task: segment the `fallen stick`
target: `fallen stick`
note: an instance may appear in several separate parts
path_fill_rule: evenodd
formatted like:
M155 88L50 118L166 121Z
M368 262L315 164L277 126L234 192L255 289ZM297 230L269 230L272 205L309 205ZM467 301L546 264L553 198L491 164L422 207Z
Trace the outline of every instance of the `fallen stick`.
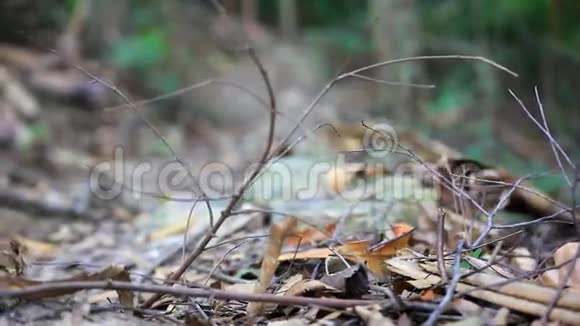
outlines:
M545 313L548 307L544 304L528 300L514 297L509 295L487 290L478 290L477 287L460 282L457 285L457 291L471 291L467 294L472 297L476 298L508 308L512 310L521 312L540 317ZM431 283L434 287L441 284L441 277L421 270L418 265L406 262L399 259L392 259L385 262L389 269L393 272L413 279ZM549 319L577 325L580 320L580 312L564 308L556 307L551 311ZM436 265L433 269L437 270Z
M52 293L70 290L88 290L92 289L115 290L122 290L161 294L167 294L175 296L201 298L210 298L218 300L235 300L253 302L267 302L285 305L314 306L318 306L338 308L345 308L364 305L383 304L391 302L387 300L366 300L346 299L324 298L312 298L296 296L283 296L279 295L262 293L258 294L252 293L243 293L205 288L189 288L164 285L135 284L130 282L110 281L93 281L87 282L76 281L72 282L58 282L26 287L21 289L14 289L0 290L0 298L19 298L24 299L32 297L38 297L44 295L48 296Z
M529 282L523 281L516 281L490 289L504 294L538 302L547 304L552 300L558 289L543 286ZM506 281L509 279L493 275L482 273L478 273L473 275L463 278L463 282L478 286L492 286ZM558 307L568 308L580 311L580 293L564 292L558 303ZM433 266L428 264L423 264L420 266L429 272L438 273L437 269Z

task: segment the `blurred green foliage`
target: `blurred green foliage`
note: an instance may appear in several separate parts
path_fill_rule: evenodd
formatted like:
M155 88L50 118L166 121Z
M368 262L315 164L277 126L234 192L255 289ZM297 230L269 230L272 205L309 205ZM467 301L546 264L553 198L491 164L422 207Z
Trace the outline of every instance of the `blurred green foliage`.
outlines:
M578 21L580 0L476 0L472 1L432 0L412 1L420 25L417 37L420 45L419 54L457 53L488 56L522 74L518 81L524 90L531 92L531 85L552 82L550 117L555 130L566 134L562 141L566 145L574 145L574 139L580 136L580 132L575 124L580 120L580 111L571 109L579 100L576 86L580 81L580 74L574 73L580 64L580 25ZM445 127L472 140L463 150L470 157L487 162L500 163L520 174L548 168L538 163L527 162L494 142L493 117L490 108L481 107L482 99L493 96L496 103L513 101L503 89L496 90L497 94L486 91L498 85L502 79L482 80L486 75L477 70L476 64L430 64L425 64L430 81L439 86L421 105L427 119L417 121L418 129L434 135L447 132L431 125L427 118L478 111L470 122L463 119ZM337 63L346 58L363 59L356 62L372 62L375 49L370 35L376 18L381 19L380 13L369 12L370 1L296 0L297 16L301 43L316 49L327 62L328 67L320 67L321 74L335 72ZM141 76L144 83L158 93L174 89L183 84L183 75L178 66L167 67L172 55L183 50L170 41L175 29L159 14L164 2L132 0L124 38L116 42L109 56L112 62ZM258 20L276 32L280 19L278 1L258 0ZM545 178L537 183L545 190L556 190L558 181L553 178ZM195 62L196 58L185 53L181 56L192 64L207 65L207 61ZM72 11L75 0L66 0L64 6ZM240 11L240 1L233 1L235 10ZM553 79L548 81L548 77L558 78L556 84ZM552 70L553 66L562 68L558 71ZM210 8L209 1L201 1Z
M151 28L140 33L120 40L115 46L112 53L112 59L118 64L128 68L147 69L163 63L167 56L169 50L169 46L166 36L162 30L155 28Z

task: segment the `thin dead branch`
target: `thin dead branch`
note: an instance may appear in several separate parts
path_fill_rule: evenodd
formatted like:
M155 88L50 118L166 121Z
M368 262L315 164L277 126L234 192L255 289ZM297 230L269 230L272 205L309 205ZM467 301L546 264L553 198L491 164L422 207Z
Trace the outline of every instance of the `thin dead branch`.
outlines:
M275 148L282 148L290 139L324 96L335 84L344 79L352 77L366 71L399 63L419 61L424 60L435 60L454 59L461 60L482 61L511 75L518 78L518 74L499 64L493 61L483 57L477 56L449 55L440 55L438 56L421 56L404 58L385 61L370 65L345 73L339 75L328 83L324 87L313 100L309 106L305 109L295 125L283 140Z
M245 192L267 163L272 147L274 136L276 117L276 101L269 77L261 62L253 49L249 48L248 53L256 65L263 79L270 96L269 130L265 148L255 168L249 177L243 183L239 188L226 207L221 213L219 218L212 225L208 233L202 239L194 251L189 254L177 270L168 277L167 281L171 282L180 278L194 261L205 249L217 231L230 215L233 210L237 207ZM152 306L162 296L156 293L140 306L143 310Z
M445 264L444 258L445 236L445 220L446 214L445 210L440 208L438 212L437 230L437 259L439 271L443 281L446 282L448 281Z
M479 245L489 234L493 228L493 220L499 209L503 208L505 203L508 201L512 193L518 188L515 187L522 182L528 177L523 177L518 179L514 185L507 192L503 194L499 202L495 206L493 210L491 211L487 217L486 225L485 229L476 240L475 242L470 245L470 247L475 247Z
M424 325L431 326L436 324L439 317L445 310L448 306L453 298L454 293L461 278L461 259L464 241L465 240L459 240L455 253L453 276L450 283L448 284L445 296L444 297L436 309L432 312L427 320ZM442 273L446 273L445 269Z
M51 293L70 291L96 289L121 290L160 294L166 294L181 297L204 298L212 298L218 300L235 300L253 302L267 302L285 305L312 306L344 308L360 305L364 305L379 304L389 302L384 300L354 300L326 298L312 298L293 296L281 296L273 294L265 294L243 293L207 288L189 288L166 285L135 284L130 282L112 281L93 281L87 282L77 281L75 282L57 282L28 287L21 289L0 290L0 298L20 298L25 299L29 297L36 297Z

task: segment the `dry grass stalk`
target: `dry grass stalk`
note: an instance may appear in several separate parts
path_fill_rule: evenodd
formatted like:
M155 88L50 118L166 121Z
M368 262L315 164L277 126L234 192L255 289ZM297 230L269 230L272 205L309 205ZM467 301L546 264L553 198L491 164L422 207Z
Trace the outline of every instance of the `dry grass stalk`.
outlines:
M285 239L294 232L297 225L297 219L293 217L289 217L280 222L275 224L271 227L271 231L268 245L262 262L259 281L255 286L254 293L264 293L270 285L276 270L279 264L278 258L280 254ZM260 302L251 302L247 308L248 323L253 323L254 319L258 316L264 307L264 303Z

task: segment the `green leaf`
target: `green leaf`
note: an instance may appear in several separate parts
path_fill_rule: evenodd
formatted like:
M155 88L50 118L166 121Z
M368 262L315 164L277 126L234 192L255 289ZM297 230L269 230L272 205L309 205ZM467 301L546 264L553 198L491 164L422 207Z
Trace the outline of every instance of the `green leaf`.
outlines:
M482 251L482 250L483 249L479 248L475 250L470 253L470 256L476 258L477 258L481 257Z
M166 59L169 47L167 42L165 33L158 29L150 29L142 34L124 39L114 47L112 57L113 57L113 61L120 65L132 68L149 68L153 66L158 65Z
M477 258L481 257L482 253L482 252L481 248L478 248L470 253L469 256L476 258ZM469 269L471 265L464 260L462 260L460 266L462 267L460 268Z

